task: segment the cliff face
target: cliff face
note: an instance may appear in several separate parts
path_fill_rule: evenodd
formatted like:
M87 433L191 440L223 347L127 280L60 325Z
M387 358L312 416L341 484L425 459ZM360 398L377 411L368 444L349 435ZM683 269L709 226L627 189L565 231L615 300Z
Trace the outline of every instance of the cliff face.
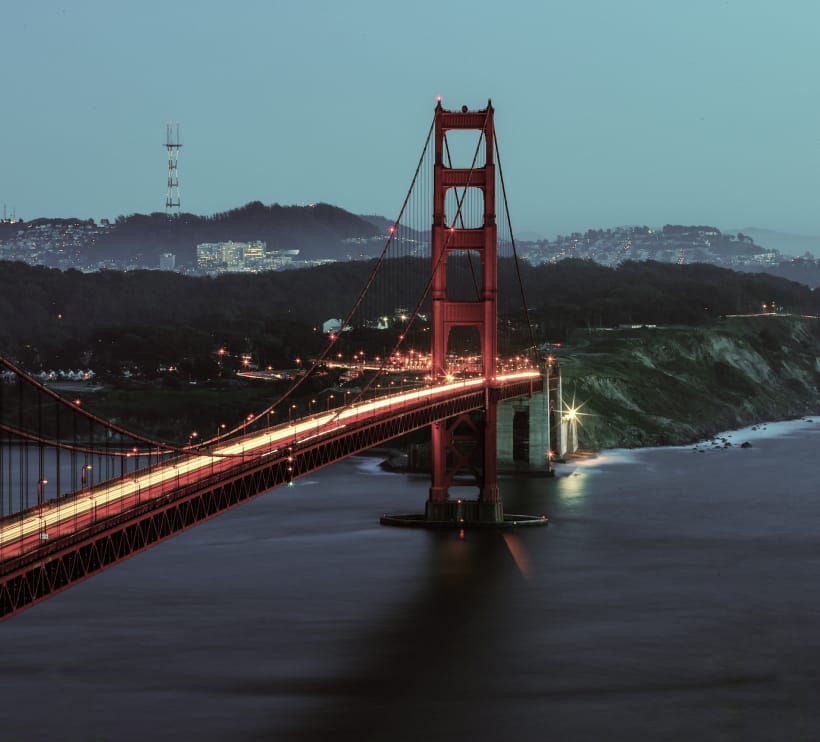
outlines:
M681 444L709 437L720 431L742 427L759 421L787 419L820 412L820 321L785 317L759 317L726 320L707 328L617 330L584 336L558 356L563 378L564 402L580 405L579 441L583 448L607 448Z

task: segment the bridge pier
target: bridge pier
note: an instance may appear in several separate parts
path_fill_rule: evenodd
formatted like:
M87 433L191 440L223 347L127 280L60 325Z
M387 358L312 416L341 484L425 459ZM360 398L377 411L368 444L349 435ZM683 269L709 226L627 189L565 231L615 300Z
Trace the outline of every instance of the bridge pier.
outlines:
M504 521L503 505L500 501L494 502L483 502L479 500L460 499L440 502L427 501L424 517L427 522L438 523L449 523L456 527L462 526L466 523L496 524Z
M507 400L499 405L498 414L497 451L499 471L504 474L517 473L535 476L550 476L554 474L549 452L555 453L558 449L560 430L556 428L555 404L556 392L560 395L560 378L551 373L543 373L543 391L537 392L530 397Z
M419 514L407 514L383 515L380 519L381 525L435 529L443 529L460 530L482 528L505 528L548 525L549 521L546 515L504 514L502 502L484 502L477 500L458 499L441 502L427 501L425 513Z

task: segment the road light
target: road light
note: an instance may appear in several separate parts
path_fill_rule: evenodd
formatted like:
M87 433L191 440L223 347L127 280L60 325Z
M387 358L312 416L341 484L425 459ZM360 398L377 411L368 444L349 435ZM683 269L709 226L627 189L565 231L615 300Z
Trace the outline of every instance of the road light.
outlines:
M189 436L188 439L188 445L189 447L193 445L193 443L194 439L198 437L198 435L199 435L197 431L192 431Z
M330 409L332 400L335 398L335 395L331 394L327 396L327 411L331 410Z
M227 427L225 423L220 423L217 427L216 435L217 439L221 437L222 433L225 429Z
M80 471L80 490L84 492L86 483L89 483L88 492L88 496L91 497L91 485L88 481L89 473L94 467L90 464L86 464Z
M40 533L39 536L42 541L48 538L48 534L44 531L43 514L43 489L46 484L48 484L48 480L44 478L38 481L37 485L38 507L38 512L40 521L39 526Z
M313 415L313 405L316 404L317 399L311 399L309 402L309 415Z
M297 408L297 405L294 403L289 406L288 410L289 424L292 424L292 414L293 410Z
M49 483L47 479L43 478L38 481L37 486L38 501L38 505L40 512L40 517L42 517L43 499L43 487Z
M81 470L81 492L86 490L86 486L88 483L88 497L92 500L92 504L95 506L91 492L91 488L89 479L90 473L94 467L90 464L85 464ZM75 521L76 519L76 498L75 500ZM93 518L93 511L92 516Z

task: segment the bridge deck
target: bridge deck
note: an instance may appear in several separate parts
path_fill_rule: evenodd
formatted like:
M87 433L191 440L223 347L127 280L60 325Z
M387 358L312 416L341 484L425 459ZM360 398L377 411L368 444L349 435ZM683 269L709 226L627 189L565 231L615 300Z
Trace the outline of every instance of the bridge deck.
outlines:
M98 485L37 508L33 508L0 521L0 618L6 617L106 567L240 503L312 471L439 420L484 407L488 393L502 399L531 394L542 387L539 372L522 372L499 377L487 385L482 377L385 396L372 401L321 414L232 440L221 446L177 458Z

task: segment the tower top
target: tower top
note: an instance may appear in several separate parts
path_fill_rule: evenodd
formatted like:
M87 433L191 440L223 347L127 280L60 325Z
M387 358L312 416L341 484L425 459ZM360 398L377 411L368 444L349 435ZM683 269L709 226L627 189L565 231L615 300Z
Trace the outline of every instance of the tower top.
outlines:
M182 146L180 135L180 127L179 123L167 122L166 125L166 142L165 144L166 148L181 148Z

